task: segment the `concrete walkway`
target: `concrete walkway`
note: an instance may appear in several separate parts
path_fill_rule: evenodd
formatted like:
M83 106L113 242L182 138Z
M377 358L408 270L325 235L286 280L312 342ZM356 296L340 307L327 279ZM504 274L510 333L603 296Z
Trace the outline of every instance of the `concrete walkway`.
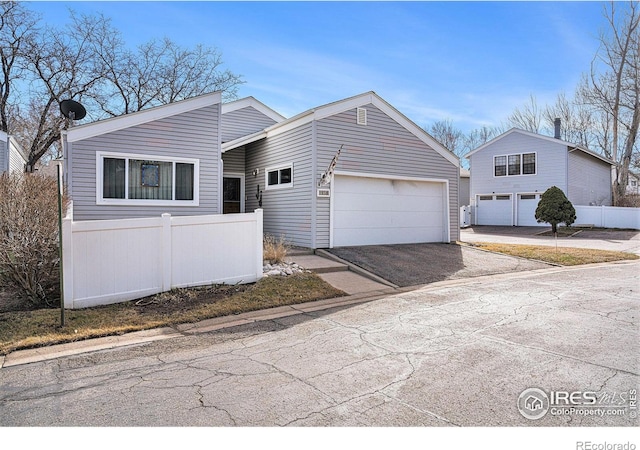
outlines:
M375 292L398 287L347 262L323 253L319 254L297 254L293 253L287 260L315 273L327 283L349 295Z

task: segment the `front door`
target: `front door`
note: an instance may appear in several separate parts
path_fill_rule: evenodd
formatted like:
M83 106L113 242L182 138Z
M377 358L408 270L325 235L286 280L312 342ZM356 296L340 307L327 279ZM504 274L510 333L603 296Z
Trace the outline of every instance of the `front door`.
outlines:
M238 213L242 213L242 179L239 177L223 177L223 214Z

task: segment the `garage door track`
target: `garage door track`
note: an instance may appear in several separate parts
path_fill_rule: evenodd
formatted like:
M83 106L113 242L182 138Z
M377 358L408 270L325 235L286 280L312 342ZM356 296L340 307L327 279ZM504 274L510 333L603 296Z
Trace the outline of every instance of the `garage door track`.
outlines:
M425 243L423 244L405 244L347 247L340 247L329 250L333 255L362 268L396 285L403 287L427 284L439 281L474 277L486 275L524 271L551 267L547 264L483 251L475 248L453 244Z

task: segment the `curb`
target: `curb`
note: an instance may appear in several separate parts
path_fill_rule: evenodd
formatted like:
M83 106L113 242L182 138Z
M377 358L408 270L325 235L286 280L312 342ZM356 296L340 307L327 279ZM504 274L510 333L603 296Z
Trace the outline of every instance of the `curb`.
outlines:
M174 327L165 327L128 333L121 335L103 337L31 349L19 350L0 357L0 369L10 367L44 361L58 358L140 344L180 337L195 335L257 322L272 320L280 318L364 303L386 297L398 292L394 289L390 288L370 292L286 306L278 307L209 319L196 323L181 324Z
M571 266L559 266L526 271L484 275L476 277L447 280L427 284L395 288L389 288L353 295L261 310L209 319L193 324L181 324L176 326L133 332L117 336L111 336L43 347L16 351L0 357L0 369L69 356L169 339L194 335L264 321L365 303L394 295L418 290L426 292L446 287L454 287L472 284L487 278L504 280L558 272L580 270L580 268L616 265L640 265L640 260L626 260L603 263Z

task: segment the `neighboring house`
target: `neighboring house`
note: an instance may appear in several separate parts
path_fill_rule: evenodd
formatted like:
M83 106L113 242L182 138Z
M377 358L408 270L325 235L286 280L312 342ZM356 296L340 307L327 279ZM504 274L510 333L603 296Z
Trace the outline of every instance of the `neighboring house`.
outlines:
M222 105L219 92L96 123L74 127L64 134L66 179L73 204L74 220L111 219L130 217L156 217L166 212L176 215L194 215L244 212L264 208L264 232L287 238L291 244L311 248L351 245L416 242L450 242L458 239L458 196L459 160L419 127L374 93L370 92L307 111L288 120L251 97ZM320 186L318 182L341 147L331 186Z
M459 207L471 205L470 194L470 171L464 168L460 168L460 173L459 196Z
M26 159L20 146L11 136L7 135L7 133L0 131L0 173L9 172L24 172L25 170Z
M471 175L470 191L473 210L473 223L477 225L505 225L526 226L539 225L535 218L535 211L541 195L551 186L558 186L574 205L612 205L611 161L585 148L551 137L541 135L514 128L499 136L466 155L470 161Z
M631 194L636 195L640 194L640 176L637 174L630 171L628 175L628 181L626 189L626 194Z

